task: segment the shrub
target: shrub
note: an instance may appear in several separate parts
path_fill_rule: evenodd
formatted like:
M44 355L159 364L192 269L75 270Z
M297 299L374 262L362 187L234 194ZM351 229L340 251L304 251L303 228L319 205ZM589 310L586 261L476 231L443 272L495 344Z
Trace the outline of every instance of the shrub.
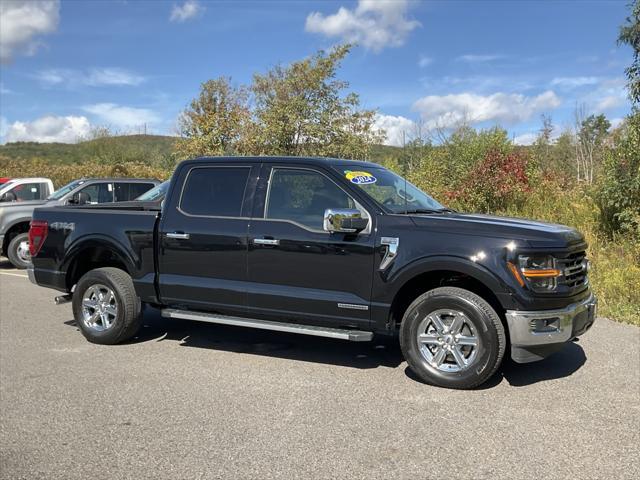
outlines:
M610 235L621 234L640 241L640 111L627 118L626 124L614 138L615 146L606 151L601 179L594 194L599 210L602 229Z
M527 154L515 151L507 153L499 150L491 150L470 171L459 187L454 190L449 190L445 195L452 201L468 210L485 212L503 210L510 206L517 206L522 205L526 198L527 193L531 190L529 177L530 173L529 158Z
M172 170L141 163L109 164L94 162L88 162L72 164L51 163L43 159L19 160L0 157L0 170L1 176L16 177L47 177L53 181L55 188L59 188L73 180L84 177L126 177L167 179L171 175Z

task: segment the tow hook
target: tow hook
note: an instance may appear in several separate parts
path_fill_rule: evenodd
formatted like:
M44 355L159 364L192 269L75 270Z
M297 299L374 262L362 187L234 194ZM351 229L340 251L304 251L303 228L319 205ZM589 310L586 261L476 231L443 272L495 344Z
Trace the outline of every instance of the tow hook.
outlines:
M68 294L66 295L56 296L54 300L56 305L59 305L67 303L72 301L72 294Z

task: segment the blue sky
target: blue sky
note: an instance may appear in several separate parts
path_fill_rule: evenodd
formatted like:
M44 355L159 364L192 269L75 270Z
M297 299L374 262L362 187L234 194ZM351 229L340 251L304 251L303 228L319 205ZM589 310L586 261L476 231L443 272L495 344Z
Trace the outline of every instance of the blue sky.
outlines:
M615 124L631 109L624 87L624 69L631 61L631 49L616 46L617 31L629 12L625 1L429 1L377 0L305 2L301 1L94 1L2 1L0 24L0 142L23 140L72 142L87 134L93 126L108 126L117 132L139 132L146 128L149 133L174 134L178 114L198 92L200 82L222 75L231 76L235 83L249 83L254 72L262 72L275 64L298 60L343 41L358 42L338 73L361 98L363 106L378 110L377 125L388 130L387 144L399 144L402 131L412 137L419 122L424 132L450 129L464 121L478 127L504 126L518 143L529 143L540 126L542 113L550 115L558 133L571 125L575 106L584 104L589 113L604 113Z

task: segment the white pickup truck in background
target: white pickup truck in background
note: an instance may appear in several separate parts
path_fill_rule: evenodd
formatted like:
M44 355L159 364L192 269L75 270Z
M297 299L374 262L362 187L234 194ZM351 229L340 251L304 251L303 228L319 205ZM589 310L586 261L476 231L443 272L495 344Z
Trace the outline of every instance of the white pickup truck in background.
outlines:
M26 201L43 200L50 196L54 191L53 182L47 178L17 178L8 181L0 186L0 202Z

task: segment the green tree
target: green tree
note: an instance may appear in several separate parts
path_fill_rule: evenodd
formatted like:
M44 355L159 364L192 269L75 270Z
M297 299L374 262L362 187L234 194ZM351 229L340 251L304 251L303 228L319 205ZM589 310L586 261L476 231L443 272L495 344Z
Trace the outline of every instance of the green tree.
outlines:
M255 128L251 136L251 144L258 154L335 156L346 158L368 158L370 146L381 141L384 133L373 129L375 111L361 109L358 94L343 92L349 87L346 81L336 79L336 71L350 50L351 45L342 45L328 52L321 51L309 58L295 62L288 66L276 66L265 74L255 74L252 89L255 105Z
M443 143L444 153L444 161L447 166L449 176L453 184L461 179L479 162L484 159L489 151L496 151L505 154L510 153L514 148L506 130L498 127L478 131L467 125L459 126Z
M636 112L625 119L625 124L614 133L614 147L607 150L603 165L602 179L596 192L596 199L601 215L601 224L608 233L621 233L633 236L636 240L640 240L640 153L640 112Z
M221 77L203 83L198 97L192 101L188 108L183 112L178 121L181 138L176 142L175 149L177 155L181 158L188 158L204 155L219 155L236 153L242 150L244 138L250 129L251 116L248 102L249 98L247 89L243 86L235 87L231 84L231 78Z
M570 178L575 180L576 174L574 167L575 151L575 139L573 134L570 129L565 129L558 137L555 141L551 153L551 157L550 166L551 172L559 174L559 176L565 177L565 184Z
M640 104L640 0L633 0L630 5L631 9L631 15L626 19L626 23L621 26L618 41L619 44L628 44L633 50L633 60L631 65L625 69L628 80L629 97L635 105Z
M553 168L552 161L552 145L553 143L552 138L554 127L550 116L544 114L541 116L542 124L537 137L533 145L533 150L535 158L538 162L541 168L545 170L550 170Z
M579 125L577 132L577 141L576 145L577 153L577 174L578 180L582 180L589 184L593 183L595 173L601 161L604 150L604 143L611 125L604 114L597 115L590 115L586 118L582 118L583 115L576 113L576 120Z

